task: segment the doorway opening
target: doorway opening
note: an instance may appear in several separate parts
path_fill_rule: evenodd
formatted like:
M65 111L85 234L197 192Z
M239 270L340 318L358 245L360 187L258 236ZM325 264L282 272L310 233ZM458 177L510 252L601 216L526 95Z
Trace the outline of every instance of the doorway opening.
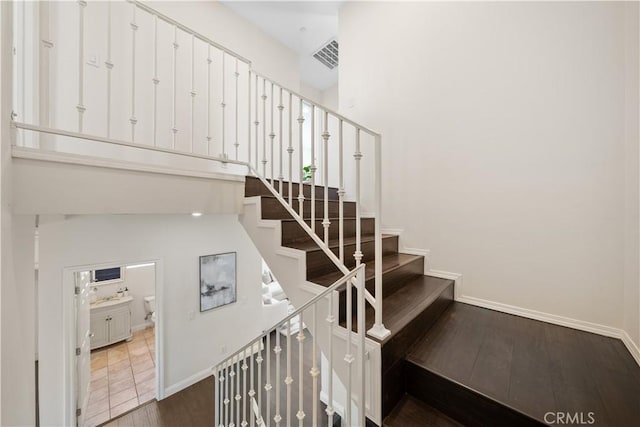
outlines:
M76 406L77 426L95 426L115 418L157 398L159 372L156 354L157 315L155 302L156 290L156 262L148 262L104 267L95 267L73 272L75 335L76 346L74 394Z

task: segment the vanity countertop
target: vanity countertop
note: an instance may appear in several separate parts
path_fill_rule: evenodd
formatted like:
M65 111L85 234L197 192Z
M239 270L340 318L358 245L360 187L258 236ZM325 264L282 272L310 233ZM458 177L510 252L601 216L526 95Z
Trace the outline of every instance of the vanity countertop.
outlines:
M122 297L114 297L110 299L106 300L99 300L94 303L90 304L90 309L94 309L108 307L121 304L127 303L133 300L133 297L129 296L124 296Z

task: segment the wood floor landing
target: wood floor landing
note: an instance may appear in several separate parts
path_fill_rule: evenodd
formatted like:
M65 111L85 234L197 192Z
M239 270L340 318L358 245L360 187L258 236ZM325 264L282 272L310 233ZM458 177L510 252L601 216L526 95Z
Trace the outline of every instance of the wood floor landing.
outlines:
M485 411L497 403L508 412L507 418L525 413L531 420L531 425L545 422L545 414L549 412L582 413L585 420L591 411L596 426L640 426L640 368L620 340L454 302L406 357L407 392L467 425L488 425L474 411L481 407ZM460 407L461 402L466 402L465 407ZM547 415L547 423L552 419Z

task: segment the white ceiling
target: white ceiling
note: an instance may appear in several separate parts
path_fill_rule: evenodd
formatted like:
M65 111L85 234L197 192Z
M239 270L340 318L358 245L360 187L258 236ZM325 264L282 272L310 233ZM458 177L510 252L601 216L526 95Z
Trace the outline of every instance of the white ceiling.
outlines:
M330 70L312 56L316 51L332 38L337 38L338 32L338 11L342 1L244 1L222 0L223 4L230 8L297 53L300 58L300 75L302 81L320 90L325 90L338 82L338 68Z

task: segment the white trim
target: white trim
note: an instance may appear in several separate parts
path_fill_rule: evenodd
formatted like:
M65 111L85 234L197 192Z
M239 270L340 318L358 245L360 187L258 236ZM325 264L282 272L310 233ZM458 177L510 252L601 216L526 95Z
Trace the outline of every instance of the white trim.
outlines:
M166 398L212 375L213 371L211 367L203 370L195 374L164 389L164 398Z
M621 339L635 360L640 367L640 347L632 339L626 331L621 330Z
M132 333L149 328L153 327L154 325L154 323L150 321L148 321L131 327L131 329Z

